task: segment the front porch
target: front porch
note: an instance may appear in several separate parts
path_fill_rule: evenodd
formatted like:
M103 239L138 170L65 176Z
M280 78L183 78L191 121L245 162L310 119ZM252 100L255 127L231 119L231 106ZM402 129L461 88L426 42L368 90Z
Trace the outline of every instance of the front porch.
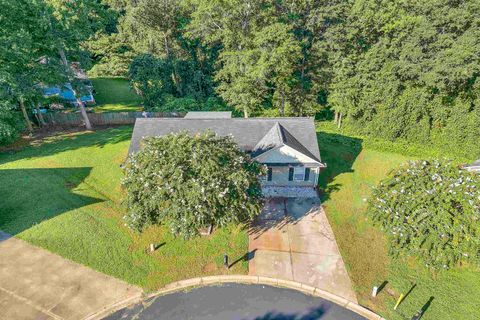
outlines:
M265 198L275 198L279 197L284 198L309 198L318 196L317 191L314 187L310 186L278 186L264 185L262 187L262 191Z

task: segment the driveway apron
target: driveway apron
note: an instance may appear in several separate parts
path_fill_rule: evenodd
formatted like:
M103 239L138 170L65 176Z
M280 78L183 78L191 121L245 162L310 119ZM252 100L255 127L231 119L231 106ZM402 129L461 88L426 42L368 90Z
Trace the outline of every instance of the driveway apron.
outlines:
M322 289L352 301L358 302L334 237L334 235L319 199L315 198L272 198L268 200L261 214L251 228L249 238L249 251L254 253L253 258L249 262L249 275L255 275L292 280Z
M103 309L120 303L129 301L134 302L141 297L142 293L141 289L68 260L47 251L5 234L0 231L0 319L13 319L17 320L30 319L83 319Z

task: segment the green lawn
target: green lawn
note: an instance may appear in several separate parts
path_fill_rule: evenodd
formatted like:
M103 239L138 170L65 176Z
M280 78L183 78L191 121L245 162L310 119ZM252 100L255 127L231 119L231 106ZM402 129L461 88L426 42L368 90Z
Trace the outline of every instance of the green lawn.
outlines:
M242 226L233 226L215 231L211 236L186 241L174 238L162 227L151 227L140 235L128 230L121 221L126 209L122 205L123 194L120 185L122 174L120 167L126 156L132 127L121 127L92 133L80 133L56 136L35 147L30 147L15 153L0 153L0 229L70 259L151 290L175 280L202 275L226 273L221 264L223 252L228 252L232 260L241 259L248 250L248 237ZM478 269L466 267L431 274L413 259L391 259L387 254L387 243L381 231L372 227L365 214L370 190L392 169L407 160L424 154L430 156L442 152L412 145L407 148L400 144L387 144L389 152L384 151L386 143L351 136L338 132L329 123L318 123L318 139L323 159L328 165L321 178L324 205L360 302L390 319L409 318L433 297L423 319L477 319L480 302L480 274ZM405 294L416 285L395 313L391 310L400 292ZM371 288L385 281L389 282L376 299L370 298ZM233 273L246 273L249 264L241 260L228 272ZM164 245L152 255L144 252L151 242Z
M248 236L242 226L234 226L214 231L209 237L200 237L187 241L176 239L163 227L151 227L140 235L128 230L122 221L125 210L121 203L123 195L120 186L122 175L120 165L126 158L132 127L121 127L92 133L82 133L63 135L49 140L37 147L29 147L17 153L0 153L0 229L36 245L105 273L152 290L176 280L198 276L227 273L223 267L223 253L228 252L231 262L244 256L248 249ZM243 274L247 272L248 262L241 260L230 269L229 273ZM144 253L150 242L163 245L152 255Z
M94 96L97 104L94 108L95 112L110 112L133 111L139 111L143 110L140 97L131 90L128 80L121 78L92 78L91 80L95 89L96 94Z
M480 274L476 268L458 268L433 275L413 259L390 259L387 254L387 242L381 231L372 227L365 214L367 207L365 200L369 196L371 188L384 178L388 172L406 160L415 158L421 149L426 157L436 153L434 149L410 147L409 156L389 152L381 151L384 145L338 133L330 124L322 123L318 127L318 139L323 161L328 164L328 168L322 174L320 181L324 190L323 199L327 214L335 234L337 242L348 269L349 274L354 284L360 303L382 314L388 319L411 319L412 315L426 304L428 308L422 319L478 319L480 302ZM389 282L374 300L369 296L374 285L379 286L384 280ZM393 309L395 301L401 293L405 294L416 285L395 313ZM401 145L389 144L388 150L405 150ZM433 300L427 305L432 296Z

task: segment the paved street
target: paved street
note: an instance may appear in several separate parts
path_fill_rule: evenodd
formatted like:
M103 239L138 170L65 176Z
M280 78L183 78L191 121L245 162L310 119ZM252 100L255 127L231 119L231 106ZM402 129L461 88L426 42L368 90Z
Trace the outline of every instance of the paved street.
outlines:
M222 285L198 288L187 291L178 292L150 299L127 309L121 310L104 319L113 320L119 319L130 320L136 319L141 320L158 320L162 319L171 320L186 320L190 319L201 320L311 320L319 319L326 320L355 320L364 318L331 302L315 297L309 296L294 290L260 285L226 284Z
M35 247L21 240L9 237L0 231L0 320L24 320L82 319L95 312L121 301L139 298L142 293L141 289L127 284L121 281L65 259L40 248Z
M327 218L321 206L318 198L272 198L266 204L262 213L250 230L249 243L249 251L254 253L252 258L249 262L249 274L291 280L317 287L352 301L357 302L356 297L335 240L334 235Z

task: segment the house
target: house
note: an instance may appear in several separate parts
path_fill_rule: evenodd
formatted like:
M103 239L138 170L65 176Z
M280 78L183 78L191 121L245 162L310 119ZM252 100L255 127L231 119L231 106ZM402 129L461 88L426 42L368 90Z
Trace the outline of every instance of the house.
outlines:
M480 159L476 161L469 165L464 166L463 168L469 171L476 172L480 173Z
M262 187L302 187L313 188L317 186L320 169L327 167L321 160L313 118L228 118L223 114L203 112L203 113L190 113L184 118L137 118L135 125L129 150L129 154L137 152L141 147L141 140L146 137L159 136L185 131L192 134L210 130L221 136L231 135L240 148L251 155L253 159L265 165L268 173L262 180Z

